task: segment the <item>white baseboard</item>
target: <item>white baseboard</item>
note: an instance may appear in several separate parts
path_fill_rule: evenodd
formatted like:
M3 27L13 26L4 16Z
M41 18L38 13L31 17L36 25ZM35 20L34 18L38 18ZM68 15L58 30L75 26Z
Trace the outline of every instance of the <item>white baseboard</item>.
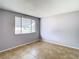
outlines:
M59 43L55 41L47 40L46 41L45 39L41 41L47 42L52 44L56 44L62 46L69 48L75 49L79 50L79 48L70 46L66 44Z
M19 45L18 45L14 47L13 47L0 51L0 53L3 52L11 50L16 48L19 47L30 44L36 42L41 41L39 40L33 40L33 41L26 43Z
M11 50L21 46L27 45L32 43L40 41L41 40L33 40L33 41L23 44L15 46L16 47L13 47L0 51L0 53L3 52ZM47 42L53 44L61 45L62 46L70 48L77 49L79 50L79 48L74 47L63 44L53 41L46 40L42 40L42 41Z

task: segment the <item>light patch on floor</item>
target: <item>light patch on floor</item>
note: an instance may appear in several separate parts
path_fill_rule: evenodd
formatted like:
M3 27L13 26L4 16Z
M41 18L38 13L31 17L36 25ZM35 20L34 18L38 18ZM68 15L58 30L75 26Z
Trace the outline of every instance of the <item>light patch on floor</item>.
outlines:
M65 47L58 45L48 43L44 42L38 42L34 43L27 45L16 48L5 52L0 53L0 59L79 59L79 50L74 49Z

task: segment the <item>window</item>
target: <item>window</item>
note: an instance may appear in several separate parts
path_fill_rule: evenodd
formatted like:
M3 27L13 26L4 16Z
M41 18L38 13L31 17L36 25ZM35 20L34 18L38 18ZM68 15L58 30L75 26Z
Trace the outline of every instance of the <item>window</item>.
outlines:
M21 17L15 17L15 34L22 34L27 33L31 33L35 32L35 20L30 19Z

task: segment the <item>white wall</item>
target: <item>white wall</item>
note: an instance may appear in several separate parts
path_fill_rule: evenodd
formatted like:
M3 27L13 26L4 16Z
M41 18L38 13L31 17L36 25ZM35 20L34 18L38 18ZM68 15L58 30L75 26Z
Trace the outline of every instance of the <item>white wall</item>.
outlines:
M33 41L39 40L39 19L34 17L26 16L26 17L29 17L33 19L36 20L36 32L31 34L15 35L15 16L22 16L21 14L15 13L14 12L9 12L9 11L0 10L0 51L10 48L11 48L22 44L26 44L32 42ZM23 16L25 16L23 15Z
M51 43L56 43L65 45L79 48L79 11L74 12L68 13L56 15L55 16L43 17L41 21L41 33L43 40Z

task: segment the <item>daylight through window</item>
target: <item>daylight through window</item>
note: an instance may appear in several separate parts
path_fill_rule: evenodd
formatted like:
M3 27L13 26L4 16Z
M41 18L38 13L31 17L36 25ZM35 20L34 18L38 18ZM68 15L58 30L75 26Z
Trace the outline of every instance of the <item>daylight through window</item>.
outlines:
M15 34L22 34L27 33L31 33L35 32L35 20L30 19L21 17L15 17Z

